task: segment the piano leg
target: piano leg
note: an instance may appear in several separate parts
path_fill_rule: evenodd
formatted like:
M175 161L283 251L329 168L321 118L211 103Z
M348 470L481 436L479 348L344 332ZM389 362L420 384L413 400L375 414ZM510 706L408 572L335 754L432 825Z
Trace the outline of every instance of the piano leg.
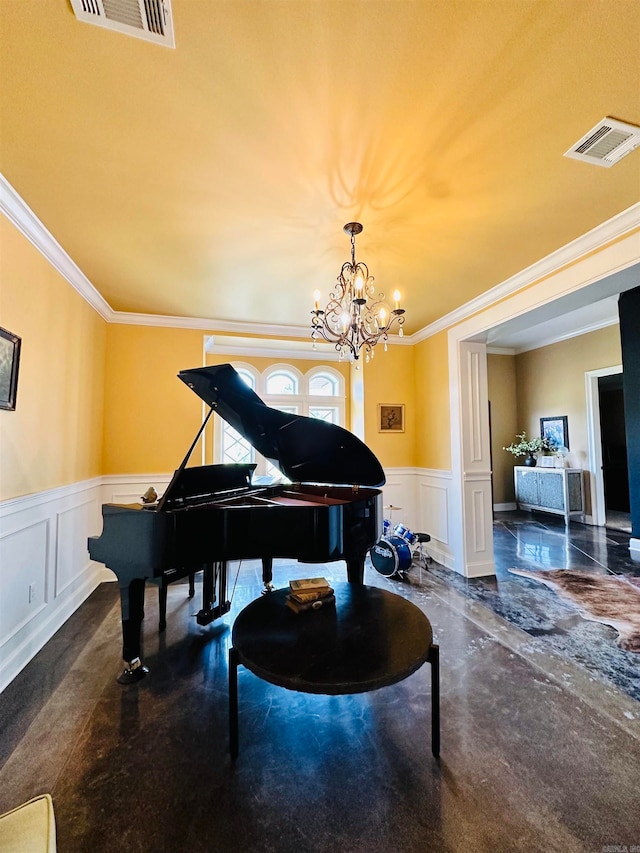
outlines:
M165 631L166 627L167 592L167 585L164 578L160 581L159 594L159 623L158 628L159 632Z
M263 594L273 590L272 575L273 557L262 557L262 574L264 586Z
M128 684L138 682L147 675L149 670L142 662L140 657L141 649L141 625L144 613L144 600L145 578L136 578L127 583L120 583L121 610L122 620L123 648L122 656L125 663L125 668L117 680L120 684Z
M366 554L358 555L353 555L353 554L346 557L347 570L347 578L348 582L363 584L364 578L364 570Z

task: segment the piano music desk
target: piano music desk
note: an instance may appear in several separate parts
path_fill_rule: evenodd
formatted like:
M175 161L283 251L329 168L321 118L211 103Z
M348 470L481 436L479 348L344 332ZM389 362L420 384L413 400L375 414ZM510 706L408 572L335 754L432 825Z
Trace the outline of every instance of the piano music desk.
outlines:
M229 717L230 751L233 759L238 755L238 711L237 668L240 663L263 680L288 689L308 693L339 695L365 692L396 683L412 674L427 661L431 666L432 752L438 759L440 748L439 692L439 648L433 641L431 624L419 608L398 595L379 588L350 583L335 583L336 605L297 614L285 605L288 589L276 590L253 601L238 614L232 630L232 645L229 651Z

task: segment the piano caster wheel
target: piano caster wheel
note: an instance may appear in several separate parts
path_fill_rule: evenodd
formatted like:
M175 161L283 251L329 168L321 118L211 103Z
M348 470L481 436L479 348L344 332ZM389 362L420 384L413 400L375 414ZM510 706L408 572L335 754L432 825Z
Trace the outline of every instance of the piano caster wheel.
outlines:
M138 657L126 667L117 679L117 682L121 684L126 685L139 682L149 673L149 668L143 664Z
M270 593L274 591L274 584L271 582L267 582L269 583L265 583L264 588L261 592L262 596Z

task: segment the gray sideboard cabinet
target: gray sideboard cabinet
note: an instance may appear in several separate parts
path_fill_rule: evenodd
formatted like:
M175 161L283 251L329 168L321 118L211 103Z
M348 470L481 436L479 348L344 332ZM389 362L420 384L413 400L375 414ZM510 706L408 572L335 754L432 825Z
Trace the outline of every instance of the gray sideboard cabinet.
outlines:
M571 517L579 516L584 523L584 494L583 473L582 469L562 468L544 468L521 466L514 466L514 472L516 501L519 509L534 510L564 515L566 525Z

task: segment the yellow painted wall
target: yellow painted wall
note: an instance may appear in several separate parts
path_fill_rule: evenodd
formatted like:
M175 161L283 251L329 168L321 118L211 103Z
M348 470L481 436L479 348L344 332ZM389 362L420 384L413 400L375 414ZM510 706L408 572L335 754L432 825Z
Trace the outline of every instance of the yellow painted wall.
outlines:
M0 216L0 325L22 338L22 342L16 412L0 410L0 500L21 496L99 476L101 469L106 323L14 226L4 216Z
M584 468L587 464L588 452L586 409L585 372L621 364L621 353L619 327L615 325L545 347L516 355L516 376L518 391L518 432L524 429L530 435L540 435L540 417L568 415L570 454L568 461L572 467Z
M450 470L451 464L448 340L447 331L443 331L414 346L415 392L416 446L414 464L418 467L439 470Z
M510 503L515 500L513 476L513 468L517 461L513 456L502 449L513 441L518 429L516 366L514 355L498 355L488 354L487 359L488 385L488 395L490 403L491 421L491 444L493 483L493 504Z
M540 435L540 417L567 415L570 453L567 459L568 466L583 469L588 465L588 444L586 412L585 372L618 365L622 362L619 329L616 325L516 356L516 378L518 390L518 431L526 430L528 435ZM590 514L590 483L585 481L586 510Z
M384 353L382 345L378 345L375 357L367 364L362 365L364 380L364 400L365 442L374 453L384 468L415 466L415 456L416 418L415 413L414 359L413 347L392 345ZM378 404L403 404L405 408L405 433L380 433L378 421Z
M197 330L109 324L107 334L107 361L105 391L105 417L103 463L103 474L170 473L179 465L196 435L202 421L202 402L177 376L179 370L201 366L203 362L203 331ZM193 460L194 464L202 463L196 448Z

